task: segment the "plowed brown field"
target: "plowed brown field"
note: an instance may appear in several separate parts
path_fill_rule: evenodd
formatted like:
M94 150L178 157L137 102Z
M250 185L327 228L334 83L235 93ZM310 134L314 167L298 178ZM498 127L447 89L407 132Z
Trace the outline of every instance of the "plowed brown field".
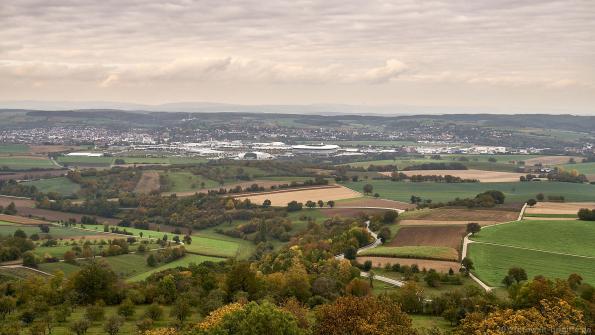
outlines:
M428 260L418 259L404 258L382 257L377 257L367 256L365 257L357 257L357 261L360 263L363 263L368 260L372 262L373 266L378 267L383 267L387 264L395 264L406 265L410 266L414 264L418 265L420 269L426 268L427 269L433 269L439 272L447 272L451 269L456 272L460 269L460 264L456 262L442 261Z
M420 226L412 227L401 227L396 235L387 245L388 246L400 247L405 246L438 246L449 247L460 251L461 242L466 230L466 226Z

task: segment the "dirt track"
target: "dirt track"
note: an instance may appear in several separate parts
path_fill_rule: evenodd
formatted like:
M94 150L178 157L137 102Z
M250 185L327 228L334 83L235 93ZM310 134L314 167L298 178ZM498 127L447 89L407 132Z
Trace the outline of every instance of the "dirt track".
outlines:
M410 265L417 264L420 269L426 268L427 269L433 269L439 272L448 272L451 267L456 274L460 268L460 264L456 262L442 261L429 260L417 259L403 258L381 257L373 257L368 256L364 257L357 257L357 261L360 263L364 263L365 261L370 260L375 267L384 267L385 264L391 264Z
M525 213L530 214L577 214L579 209L584 208L595 209L595 202L572 203L568 202L567 203L547 202L539 202L533 207L527 207Z
M144 171L135 188L134 193L142 193L147 194L155 190L159 190L160 186L160 176L158 172L154 171Z
M408 246L440 246L452 248L456 250L460 250L462 239L465 234L466 227L461 225L459 226L419 226L401 227L396 236L386 245L395 247Z
M416 175L448 175L468 179L476 179L482 182L516 182L520 181L520 176L525 175L521 173L490 171L470 169L468 170L420 170L400 171L409 176ZM382 174L390 176L392 172L383 172Z
M249 199L254 203L260 204L264 202L264 200L269 199L273 206L285 206L290 202L294 200L305 204L308 200L315 201L321 200L325 202L332 200L348 199L350 198L361 197L361 194L346 187L332 185L334 186L320 187L315 187L308 189L284 190L281 192L274 192L260 193L253 195L236 196L237 199Z

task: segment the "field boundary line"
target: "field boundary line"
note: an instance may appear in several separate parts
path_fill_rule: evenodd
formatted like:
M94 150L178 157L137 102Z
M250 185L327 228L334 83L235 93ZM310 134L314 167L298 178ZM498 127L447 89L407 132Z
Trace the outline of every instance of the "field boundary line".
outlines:
M476 241L472 241L472 243L491 245L495 246L511 248L519 249L523 250L540 252L559 255L574 257L577 257L591 259L595 259L595 257L591 256L587 256L567 253L560 252L550 251L539 249L529 248L503 244L488 242Z

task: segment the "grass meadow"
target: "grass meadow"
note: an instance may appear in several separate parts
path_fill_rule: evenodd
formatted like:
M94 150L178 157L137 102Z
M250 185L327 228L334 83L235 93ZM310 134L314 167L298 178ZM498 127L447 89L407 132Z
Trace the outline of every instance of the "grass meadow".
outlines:
M595 284L595 224L591 222L575 220L527 220L485 228L471 239L478 242L470 244L468 256L473 260L476 274L490 285L499 286L502 279L510 267L518 266L524 268L530 277L541 275L552 278L566 278L573 273L579 273L587 283Z
M373 185L373 193L379 193L381 198L400 201L409 202L411 195L415 195L425 199L430 199L434 202L453 200L457 197L461 198L472 197L479 193L489 190L500 190L505 194L507 202L523 202L531 198L535 198L536 194L541 193L547 195L563 195L567 201L595 201L595 185L558 182L527 182L481 183L445 183L423 182L416 183L408 182L394 182L383 180L367 180L369 181L348 182L343 185L362 193L364 185L369 184Z

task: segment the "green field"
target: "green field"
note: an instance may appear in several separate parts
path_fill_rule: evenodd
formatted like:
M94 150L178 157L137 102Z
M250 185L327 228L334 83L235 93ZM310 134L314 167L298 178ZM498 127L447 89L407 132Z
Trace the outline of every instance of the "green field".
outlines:
M450 330L453 328L448 321L443 318L439 316L421 315L416 315L410 314L412 321L413 327L418 330L425 329L437 328L445 331Z
M498 286L510 267L519 266L525 269L530 277L541 274L553 278L565 278L572 273L577 273L590 283L595 283L595 226L593 222L574 220L537 221L527 220L485 228L472 239L478 242L469 245L469 257L474 261L476 274L492 286Z
M471 239L478 242L484 242L519 247L585 256L591 256L595 257L595 223L590 221L570 220L525 220L485 228Z
M595 174L595 162L587 162L589 163L585 163L569 164L561 165L559 166L563 168L568 171L572 170L576 170L580 173L585 174Z
M115 158L111 157L90 157L68 156L60 156L56 158L57 162L63 165L74 166L98 166L96 167L104 166L108 166L112 164Z
M195 175L189 172L181 171L177 172L166 172L162 173L162 176L166 176L169 187L168 192L185 192L196 191L203 188L214 188L219 186L218 182L205 178L202 176Z
M369 181L351 182L344 183L344 185L359 192L363 192L363 186L368 183L372 185L374 193L379 193L381 198L409 202L411 195L419 196L423 199L430 199L434 202L454 200L457 197L461 198L472 197L479 193L489 190L500 190L505 194L507 202L523 202L531 198L535 198L536 194L543 193L547 196L550 195L564 195L567 201L595 201L595 185L558 182L518 182L496 183L443 183L423 182L419 183L403 182L394 182L383 180L367 180Z
M215 262L225 261L225 259L223 258L207 256L199 255L188 255L188 253L185 257L169 263L161 265L161 266L156 268L152 268L147 271L134 276L127 279L128 282L140 281L144 280L152 274L169 268L182 267L186 267L192 263L197 264L208 261Z
M458 254L456 250L448 247L426 246L412 246L394 247L380 246L376 248L365 250L357 255L362 256L368 256L391 257L414 258L444 260L451 260L458 261Z
M5 153L23 153L28 152L29 148L28 145L24 144L0 144L0 153L4 154Z
M48 193L53 192L59 193L63 195L72 195L80 190L80 185L73 182L69 179L65 177L58 177L56 178L43 179L27 182L23 182L22 185L29 185L34 186L40 191L44 193Z
M468 256L473 260L475 269L473 273L490 286L502 286L501 281L506 275L509 268L517 266L525 269L529 277L532 278L537 275L543 275L549 278L559 278L566 279L571 273L578 273L583 277L584 281L591 284L595 284L595 259L576 257L533 251L483 244L473 243L469 245Z
M203 255L221 257L237 257L243 259L248 258L256 248L252 242L215 233L213 230L200 231L193 232L192 237L192 243L184 246L188 252ZM164 232L159 232L152 230L147 230L128 227L119 229L125 230L137 237L142 232L144 238L151 238L160 239L166 234L170 241L176 234ZM86 225L86 228L99 231L103 231L103 225ZM185 233L185 229L181 228L182 232Z
M438 160L432 159L428 156L423 157L399 157L393 160L381 160L357 162L345 164L343 165L350 165L354 167L367 167L370 165L396 165L400 170L410 166L426 163L443 163L458 162L466 166L471 169L477 169L493 171L498 171L513 172L517 167L516 162L526 160L532 158L539 157L539 155L447 155L440 155L442 159ZM460 157L465 157L469 161L459 161ZM490 157L498 160L495 162L489 162Z
M6 167L13 170L19 170L42 169L47 169L58 168L49 159L40 157L12 156L0 156L0 168Z

